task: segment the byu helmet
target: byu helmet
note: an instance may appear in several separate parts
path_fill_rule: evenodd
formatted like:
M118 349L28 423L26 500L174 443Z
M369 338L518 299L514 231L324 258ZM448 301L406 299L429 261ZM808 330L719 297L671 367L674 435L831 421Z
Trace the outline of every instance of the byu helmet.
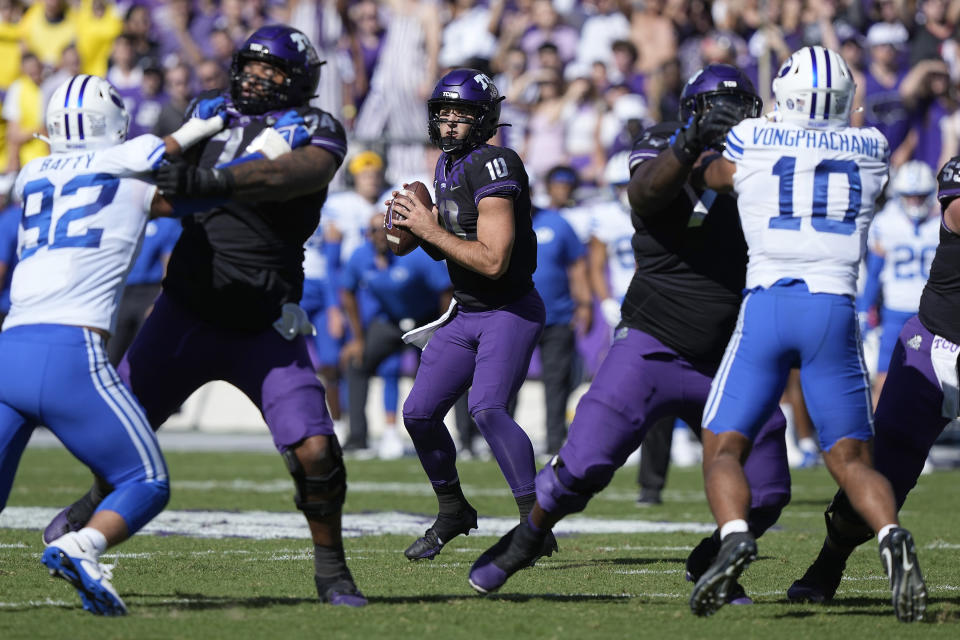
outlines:
M49 144L53 153L62 153L77 150L88 150L117 145L125 140L129 124L129 115L120 96L108 81L96 76L80 74L65 81L54 91L47 105L46 122Z
M794 123L807 128L822 128L848 125L856 86L848 65L838 53L820 46L809 46L794 52L782 66L772 84L778 111L782 120Z
M297 29L282 25L269 25L257 29L234 54L230 71L230 92L232 100L241 113L254 115L273 110L306 105L315 94L322 64L315 49L306 35ZM243 72L245 65L251 61L263 62L281 70L286 78L281 84ZM244 82L257 88L255 92L244 95L243 86Z
M427 102L428 110L428 131L431 142L448 153L470 148L484 143L494 135L499 125L500 103L503 99L493 82L487 75L476 69L462 68L450 71L440 79ZM476 118L464 140L456 140L442 137L438 120L440 109L451 108L467 110L473 113Z
M603 175L603 181L609 186L613 187L622 186L628 184L631 178L629 166L630 151L620 151L609 158L605 167Z
M912 160L901 166L891 182L891 189L900 206L907 216L914 220L922 220L929 216L934 207L937 182L931 169L926 163L916 160Z
M693 114L702 114L719 101L730 101L740 108L744 118L760 117L762 107L762 103L751 80L737 67L727 64L710 64L694 74L685 85L680 96L679 116L680 122L687 122Z

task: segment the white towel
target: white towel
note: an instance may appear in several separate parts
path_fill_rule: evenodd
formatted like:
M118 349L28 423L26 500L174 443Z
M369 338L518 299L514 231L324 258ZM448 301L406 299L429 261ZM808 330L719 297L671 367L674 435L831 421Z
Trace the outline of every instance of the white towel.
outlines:
M282 307L281 317L274 322L273 326L284 339L291 341L299 335L315 335L316 331L305 312L299 305L292 303L285 303Z
M959 346L940 336L935 336L931 348L931 362L944 395L942 409L943 417L954 419L960 417L960 385L958 385L958 371L957 367Z
M422 350L426 347L433 334L440 328L452 320L456 313L457 302L452 298L450 304L446 312L437 319L427 324L409 331L402 335L403 343L415 345Z

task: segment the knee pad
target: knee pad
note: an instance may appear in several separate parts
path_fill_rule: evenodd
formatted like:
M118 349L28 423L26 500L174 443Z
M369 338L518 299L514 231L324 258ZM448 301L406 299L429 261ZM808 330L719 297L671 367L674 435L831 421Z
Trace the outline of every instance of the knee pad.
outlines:
M438 421L434 418L430 417L414 417L404 414L403 419L404 426L411 438L415 441L419 438L431 433L436 427Z
M543 510L551 514L563 516L583 510L594 494L594 490L586 488L584 482L573 477L566 468L561 458L555 456L536 476L536 489L537 501Z
M341 511L345 500L347 486L346 479L346 470L343 462L342 453L335 437L331 437L331 443L334 465L332 469L321 475L309 476L293 450L284 451L282 455L294 480L296 491L294 497L295 506L308 517L323 517L337 514Z
M824 514L828 536L833 542L840 546L852 549L862 544L874 536L873 532L861 516L853 507L845 493L841 489L834 497Z

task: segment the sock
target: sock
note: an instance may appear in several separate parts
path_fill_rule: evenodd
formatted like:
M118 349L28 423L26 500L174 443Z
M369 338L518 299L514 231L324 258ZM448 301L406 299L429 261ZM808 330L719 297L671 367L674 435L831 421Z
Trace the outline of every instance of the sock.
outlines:
M746 521L742 519L736 519L727 522L720 527L720 536L721 540L725 539L730 533L745 533L749 531L749 528Z
M432 485L437 496L440 514L444 514L453 515L457 514L469 505L462 491L459 479L442 485Z
M89 527L84 527L76 533L80 536L84 544L94 551L95 556L98 557L107 550L107 541L103 533L96 529Z
M314 544L314 549L315 559L314 559L316 575L321 578L335 578L340 576L347 572L344 551L342 546L334 547L323 546Z
M814 439L810 437L801 438L798 442L798 447L802 452L809 453L817 453L818 449L817 445Z
M536 501L536 492L523 495L515 497L521 520L522 521L528 517Z
M890 531L899 526L895 524L888 524L881 528L877 535L878 543L881 544Z

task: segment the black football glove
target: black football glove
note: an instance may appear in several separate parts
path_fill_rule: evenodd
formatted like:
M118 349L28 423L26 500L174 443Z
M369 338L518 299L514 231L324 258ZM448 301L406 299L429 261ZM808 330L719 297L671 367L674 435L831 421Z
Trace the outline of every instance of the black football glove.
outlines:
M160 166L153 174L154 181L162 195L195 198L217 197L229 195L234 189L235 181L231 172L226 169L220 169L200 168L180 161Z
M744 119L742 109L728 103L719 103L700 115L694 114L686 124L675 132L671 146L683 164L693 164L703 151L707 148L720 148L724 141L729 130Z

